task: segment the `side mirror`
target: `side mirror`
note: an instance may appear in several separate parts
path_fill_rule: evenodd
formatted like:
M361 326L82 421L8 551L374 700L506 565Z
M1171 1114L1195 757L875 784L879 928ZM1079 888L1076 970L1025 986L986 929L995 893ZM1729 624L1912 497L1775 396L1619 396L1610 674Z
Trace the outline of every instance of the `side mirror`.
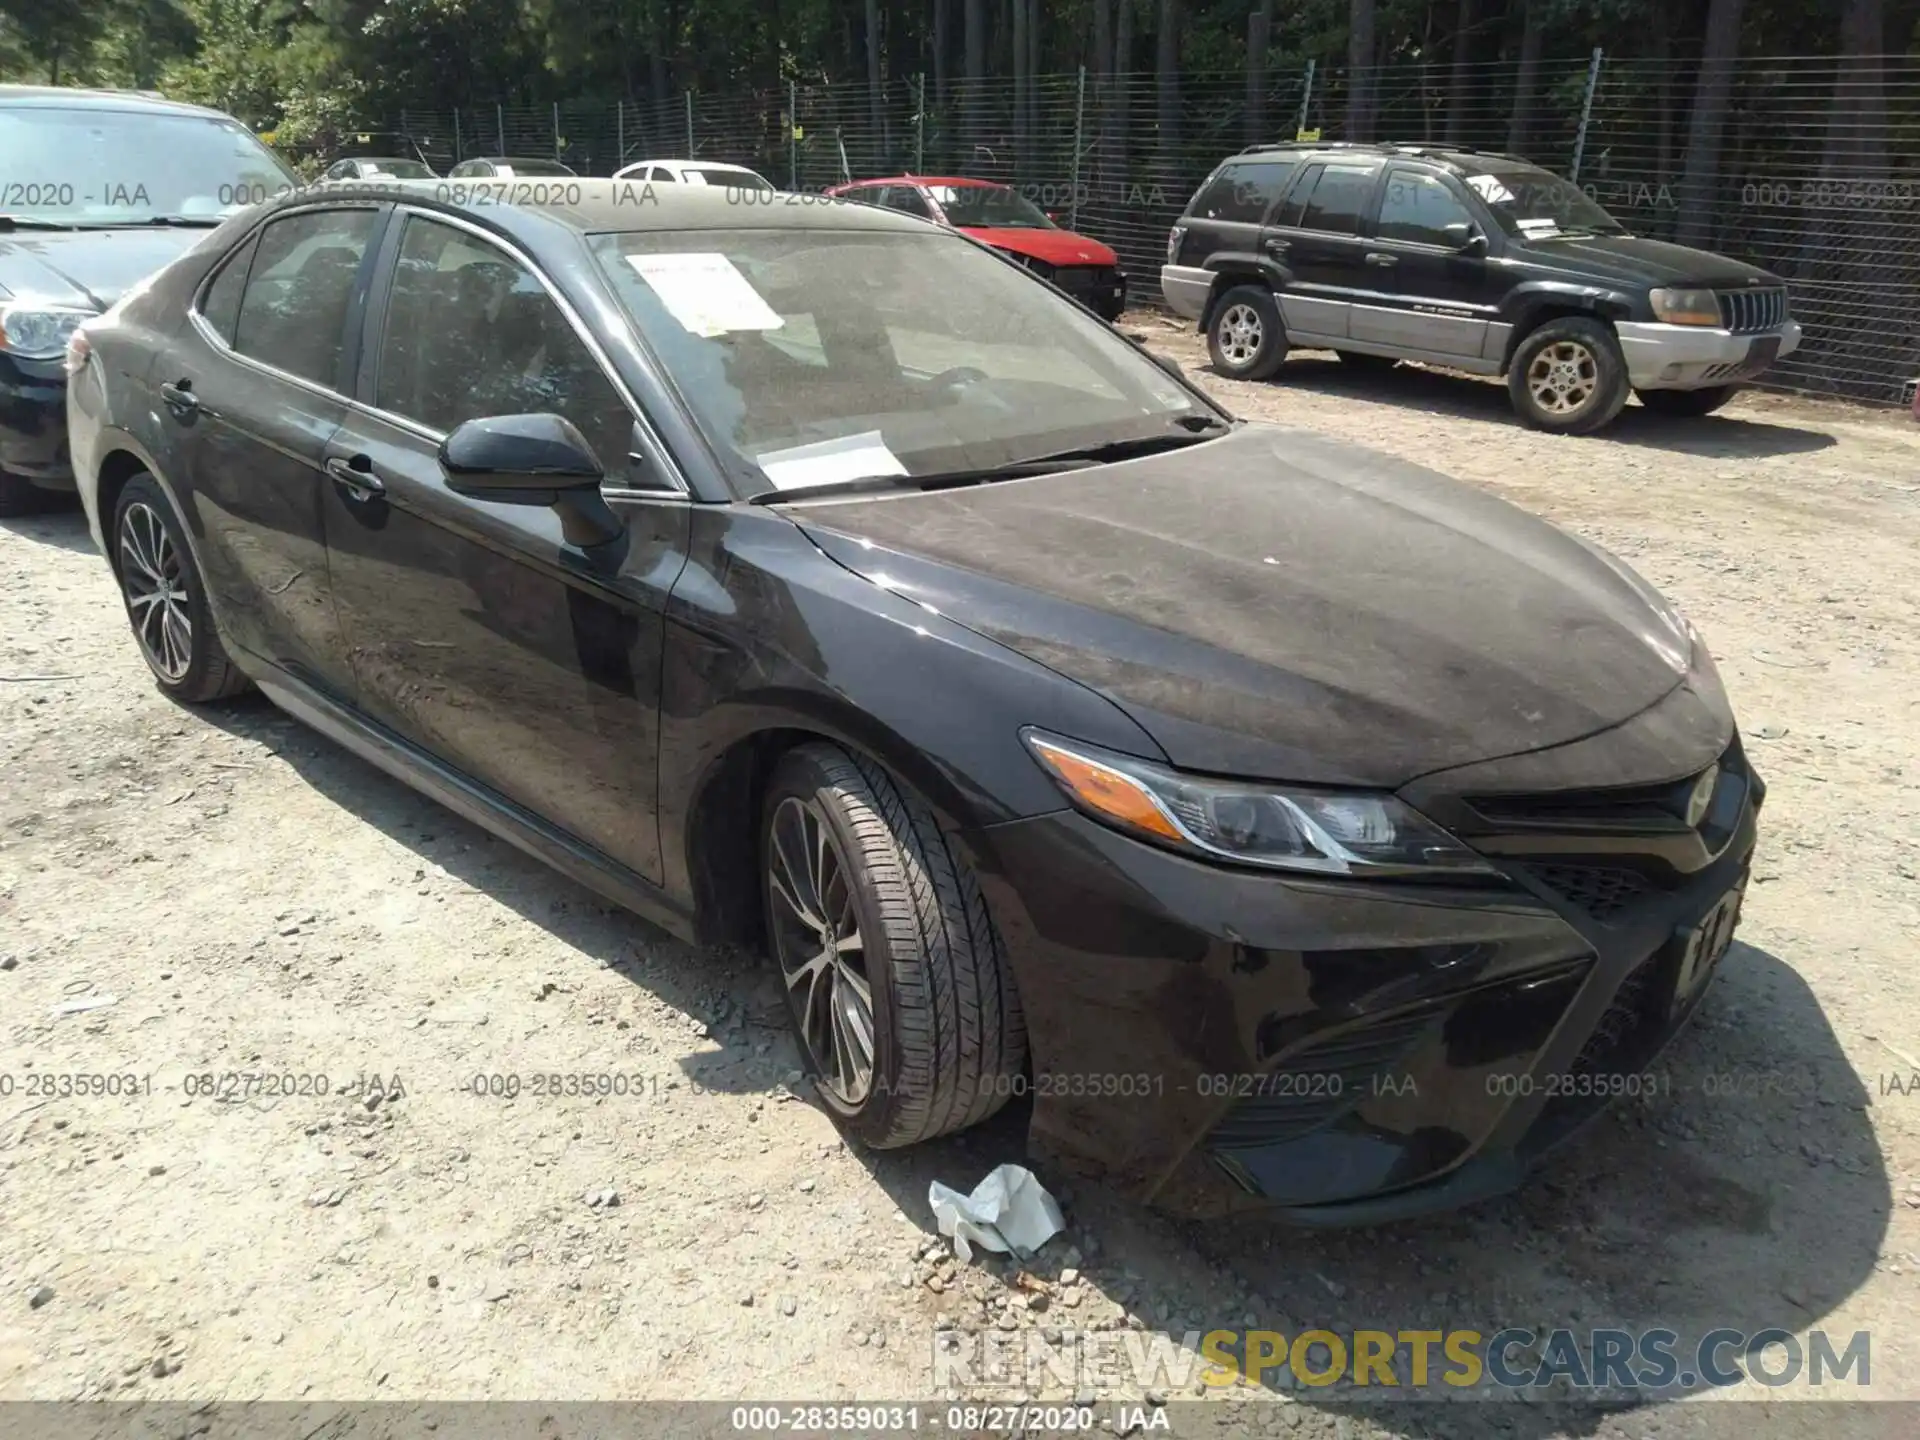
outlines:
M1442 228L1442 232L1461 254L1483 254L1487 248L1487 239L1476 225L1466 221L1448 223Z
M586 440L569 420L554 413L489 416L464 422L443 440L437 454L449 488L459 494L499 503L552 507L559 515L567 542L584 548L604 543L622 533L621 525L598 492L604 471Z

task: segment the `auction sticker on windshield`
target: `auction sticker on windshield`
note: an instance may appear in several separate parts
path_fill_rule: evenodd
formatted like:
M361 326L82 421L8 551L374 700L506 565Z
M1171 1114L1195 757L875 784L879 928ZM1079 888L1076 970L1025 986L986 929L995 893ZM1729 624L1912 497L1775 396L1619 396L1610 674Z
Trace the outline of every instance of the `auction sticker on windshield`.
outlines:
M857 479L907 475L907 469L888 447L880 431L870 431L765 453L756 457L756 462L777 490L803 489Z
M715 253L643 254L629 254L624 258L647 283L676 321L690 333L705 339L736 331L781 329L784 322L727 256Z

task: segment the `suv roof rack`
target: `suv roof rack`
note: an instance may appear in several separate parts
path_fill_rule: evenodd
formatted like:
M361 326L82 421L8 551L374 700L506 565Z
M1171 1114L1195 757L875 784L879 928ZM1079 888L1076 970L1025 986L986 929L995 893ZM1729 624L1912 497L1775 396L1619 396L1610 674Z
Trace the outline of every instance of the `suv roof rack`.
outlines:
M1306 141L1295 140L1258 143L1244 147L1240 155L1292 149L1371 151L1376 153L1405 155L1444 160L1450 156L1461 155L1526 163L1523 157L1464 145L1439 145L1427 143L1394 142Z

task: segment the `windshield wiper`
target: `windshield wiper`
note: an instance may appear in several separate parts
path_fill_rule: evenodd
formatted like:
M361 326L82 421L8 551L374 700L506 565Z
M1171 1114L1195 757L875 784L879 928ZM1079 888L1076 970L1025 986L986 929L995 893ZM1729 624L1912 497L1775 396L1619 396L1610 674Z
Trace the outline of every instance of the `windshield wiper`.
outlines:
M190 228L216 228L223 222L222 218L178 215L154 215L136 223L151 226Z
M1191 415L1173 421L1179 431L1105 443L992 466L916 475L865 476L818 485L767 490L747 497L747 504L773 504L824 496L869 493L896 489L939 490L1008 479L1024 478L1087 468L1180 448L1226 432L1231 426L1213 416Z
M0 214L0 230L27 229L50 230L72 230L80 227L70 222L50 220L41 217L11 214Z

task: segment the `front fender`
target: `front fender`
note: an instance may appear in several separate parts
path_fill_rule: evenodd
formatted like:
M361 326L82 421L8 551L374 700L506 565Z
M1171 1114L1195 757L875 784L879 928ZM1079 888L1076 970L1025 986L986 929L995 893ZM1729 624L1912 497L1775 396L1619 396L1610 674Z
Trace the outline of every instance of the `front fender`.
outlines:
M1215 306L1221 296L1235 285L1243 283L1260 283L1277 292L1291 284L1294 278L1291 268L1269 256L1254 252L1236 252L1226 251L1210 256L1205 267L1217 273L1200 322L1201 329L1205 330L1210 324Z

